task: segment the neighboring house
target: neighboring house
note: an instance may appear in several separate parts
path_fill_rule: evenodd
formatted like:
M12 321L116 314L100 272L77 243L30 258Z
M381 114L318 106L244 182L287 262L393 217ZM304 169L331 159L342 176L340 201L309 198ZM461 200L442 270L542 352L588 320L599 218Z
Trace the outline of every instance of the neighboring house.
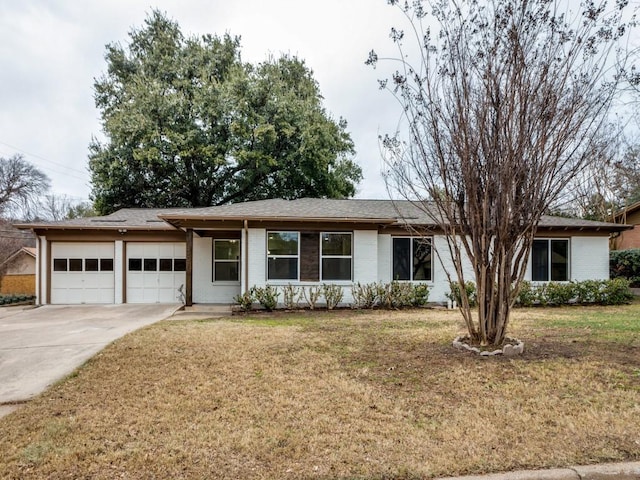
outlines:
M351 300L351 285L355 283L388 282L394 279L427 283L431 286L430 301L445 302L449 287L443 265L452 266L445 238L422 211L410 203L380 200L274 199L213 207L184 209L123 209L107 216L48 223L21 224L18 228L33 229L37 235L38 261L36 290L39 304L94 303L134 303L175 302L181 299L180 288L186 303L232 303L235 296L255 286L318 285L329 283L345 287L345 303ZM609 235L629 228L618 224L545 216L540 223L525 278L537 282L609 278ZM413 227L426 232L423 236L412 236ZM464 266L472 280L471 265Z
M636 248L640 248L640 202L637 202L621 210L614 215L613 220L615 223L628 225L633 227L632 229L620 232L620 234L612 238L612 248L616 250L620 250Z
M0 271L5 272L0 279L0 294L22 294L35 295L36 291L35 287L36 283L36 249L29 247L22 247L9 257L0 267Z

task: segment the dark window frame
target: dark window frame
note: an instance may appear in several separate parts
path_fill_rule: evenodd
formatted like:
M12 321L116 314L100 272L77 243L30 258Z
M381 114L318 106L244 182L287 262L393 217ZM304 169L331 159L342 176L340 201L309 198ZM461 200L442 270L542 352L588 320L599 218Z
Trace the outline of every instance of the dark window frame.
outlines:
M533 242L530 255L531 269L531 282L569 282L571 278L571 245L570 238L540 238L536 237ZM553 262L554 248L554 243L559 244L565 244L566 260L564 270L561 275L558 275L558 262ZM538 259L534 257L542 250L536 248L536 245L541 245L546 243L545 258Z
M391 240L391 276L393 280L412 282L425 282L430 283L434 282L434 240L432 236L408 236L393 236ZM431 259L429 267L429 278L425 279L415 279L416 269L415 254L416 244L421 242L427 242L430 247L430 251ZM395 242L397 240L402 240L408 242L408 258L404 259L409 278L396 278L397 276L395 267L397 263L395 257L396 253Z

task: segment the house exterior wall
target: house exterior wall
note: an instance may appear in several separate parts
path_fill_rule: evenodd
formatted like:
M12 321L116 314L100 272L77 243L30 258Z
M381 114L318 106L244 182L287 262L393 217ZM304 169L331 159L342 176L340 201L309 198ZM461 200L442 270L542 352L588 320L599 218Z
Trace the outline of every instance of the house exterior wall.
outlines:
M267 260L266 243L266 229L262 228L248 228L248 239L247 244L248 255L248 285L250 289L252 286L263 287L266 285L266 264Z
M28 254L22 251L19 255L15 257L7 267L4 275L35 275L35 258Z
M573 281L598 280L609 279L609 248L608 237L581 237L575 236L571 238L570 251L570 277Z
M353 233L353 279L362 283L371 283L378 281L378 242L379 238L377 231L371 230L355 230Z
M378 272L377 277L377 281L384 282L382 283L388 282L391 277L392 267L391 259L392 245L392 236L389 234L378 234L378 253L377 268Z
M616 250L620 250L640 248L640 225L635 223L633 229L621 232L619 236L614 239L613 244Z
M264 287L267 283L279 287L292 283L300 286L321 285L323 281L313 282L267 281L267 228L249 228L238 233L242 239L240 270L240 282L213 282L212 238L194 236L193 265L193 302L198 303L233 303L236 295L253 286ZM334 282L343 287L344 293L343 303L347 304L352 302L351 284L358 282L364 284L378 282L386 283L392 281L392 244L393 234L369 229L343 230L353 232L352 281ZM575 281L608 278L608 236L578 235L570 231L564 238L556 232L548 237L570 239L570 278ZM434 235L433 242L435 252L432 258L433 265L432 282L427 282L430 287L429 302L445 302L449 287L445 269L456 274L444 235ZM45 235L38 238L37 278L35 287L38 293L38 303L42 304L51 302L51 243ZM114 303L120 303L128 301L125 295L127 285L127 248L132 242L118 238L114 241ZM474 280L470 262L464 257L463 267L467 280ZM525 279L531 279L531 266L529 261ZM84 241L91 242L93 238L89 237Z
M213 282L213 239L210 237L200 237L194 236L193 251L194 260L193 267L193 303L232 303L235 296L240 293L240 281L234 282Z

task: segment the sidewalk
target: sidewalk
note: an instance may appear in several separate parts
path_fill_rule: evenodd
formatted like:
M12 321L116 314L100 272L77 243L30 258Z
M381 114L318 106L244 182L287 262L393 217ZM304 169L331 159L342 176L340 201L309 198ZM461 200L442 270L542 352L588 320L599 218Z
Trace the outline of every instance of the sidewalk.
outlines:
M517 471L497 474L456 477L440 478L434 480L640 480L640 462L625 462L621 463L605 464L585 466L575 466L567 468L544 470Z

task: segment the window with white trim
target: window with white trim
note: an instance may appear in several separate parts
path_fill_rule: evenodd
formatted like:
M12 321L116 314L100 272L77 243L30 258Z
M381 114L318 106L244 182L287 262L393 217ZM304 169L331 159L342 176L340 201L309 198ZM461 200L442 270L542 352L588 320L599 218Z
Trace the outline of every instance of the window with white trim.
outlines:
M532 281L569 281L569 239L534 239L532 247L531 257L532 261Z
M321 275L322 281L350 281L352 278L352 233L341 233L323 232L321 235Z
M225 281L230 282L235 282L239 281L240 245L240 240L236 239L214 239L213 244L213 282L220 282Z
M433 277L433 260L432 242L431 238L421 237L394 237L392 240L392 280L417 281L432 281Z
M267 235L267 280L298 280L299 276L299 232L283 231L270 231Z

